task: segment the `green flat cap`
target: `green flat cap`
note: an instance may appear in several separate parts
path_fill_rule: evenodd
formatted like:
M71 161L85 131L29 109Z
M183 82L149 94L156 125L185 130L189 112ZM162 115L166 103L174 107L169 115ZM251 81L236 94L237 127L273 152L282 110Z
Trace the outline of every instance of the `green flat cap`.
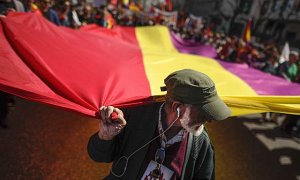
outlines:
M185 104L190 104L197 107L200 111L206 114L209 119L214 120L223 120L227 118L231 115L231 111L227 106L220 98L217 93L214 82L213 83L212 79L205 74L191 69L185 69L177 71L170 74L164 81L166 86L161 88L162 91L167 91L167 95L173 99L181 102Z

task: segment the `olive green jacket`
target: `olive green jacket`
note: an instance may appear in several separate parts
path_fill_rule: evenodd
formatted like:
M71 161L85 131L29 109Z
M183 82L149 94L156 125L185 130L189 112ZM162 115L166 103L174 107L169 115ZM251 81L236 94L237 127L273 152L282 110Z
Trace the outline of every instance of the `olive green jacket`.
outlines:
M156 128L157 128L159 109L161 103L157 103L155 104L145 105L124 110L125 118L127 120L127 124L121 133L112 140L108 141L100 140L96 132L90 139L87 148L89 156L96 162L113 162L112 170L116 174L122 174L122 173L126 165L125 157L119 160L122 156L128 157L135 151L144 145L152 139ZM214 179L214 149L205 130L201 135L197 137L190 134L188 141L184 165L181 176L181 180L197 179L201 179L205 180ZM119 179L130 180L138 178L139 171L148 150L149 145L148 145L130 157L126 169L126 171L122 177L116 177L111 173L104 179Z

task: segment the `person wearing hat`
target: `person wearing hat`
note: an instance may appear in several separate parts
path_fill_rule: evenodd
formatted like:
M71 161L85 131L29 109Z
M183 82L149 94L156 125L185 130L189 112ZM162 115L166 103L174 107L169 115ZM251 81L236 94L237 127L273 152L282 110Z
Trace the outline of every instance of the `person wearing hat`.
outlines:
M167 91L165 101L161 103L148 104L136 107L128 108L122 110L111 106L102 106L100 110L99 131L90 137L87 148L89 156L96 162L113 162L110 174L105 179L214 179L214 151L213 146L204 127L204 123L219 120L223 120L229 117L231 113L230 109L226 105L220 98L217 93L214 82L206 74L189 69L184 69L172 73L164 80L165 86L160 89L163 91Z

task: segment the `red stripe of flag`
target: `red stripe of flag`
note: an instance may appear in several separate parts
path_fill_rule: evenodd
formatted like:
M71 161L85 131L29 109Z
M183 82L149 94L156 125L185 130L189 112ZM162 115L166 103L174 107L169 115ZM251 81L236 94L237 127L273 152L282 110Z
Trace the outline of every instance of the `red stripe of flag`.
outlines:
M130 43L123 41L118 37L101 33L97 35L90 33L73 30L56 26L40 16L32 14L16 14L5 18L1 18L6 37L10 42L20 58L10 59L13 63L22 60L30 70L47 86L57 95L66 99L65 104L71 103L79 105L85 108L85 111L78 109L78 111L86 114L88 110L96 112L101 105L129 105L142 103L151 96L151 92L144 68L142 53L137 41L135 34L135 30L132 28L125 29L122 33L116 31L116 35L130 40ZM38 101L47 103L57 105L58 99L47 100L39 99ZM43 89L36 89L33 93L45 96L49 92L44 92ZM20 86L24 86L22 79L13 79L14 83ZM3 72L8 77L13 71L11 69L4 69ZM10 90L9 93L20 95L17 91ZM3 82L3 85L8 84L11 82ZM25 79L27 74L23 74ZM25 72L18 71L20 74ZM33 84L35 83L33 78Z

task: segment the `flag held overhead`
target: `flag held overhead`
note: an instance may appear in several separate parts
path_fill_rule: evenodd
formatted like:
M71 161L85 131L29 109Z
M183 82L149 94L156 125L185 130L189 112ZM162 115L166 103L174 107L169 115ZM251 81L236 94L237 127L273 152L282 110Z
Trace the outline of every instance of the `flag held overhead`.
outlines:
M230 108L234 115L265 112L269 111L287 113L300 114L300 85L287 82L283 80L244 66L221 62L213 59L200 56L180 53L167 28L161 26L134 28L124 28L118 27L111 30L101 30L97 32L81 31L55 26L42 17L31 13L15 13L1 19L0 42L1 46L0 55L0 90L31 100L49 104L79 112L89 116L95 116L102 105L111 105L119 107L132 106L153 102L158 99L162 100L165 94L160 88L164 85L164 79L168 74L181 69L193 69L206 74L213 79L220 97Z

